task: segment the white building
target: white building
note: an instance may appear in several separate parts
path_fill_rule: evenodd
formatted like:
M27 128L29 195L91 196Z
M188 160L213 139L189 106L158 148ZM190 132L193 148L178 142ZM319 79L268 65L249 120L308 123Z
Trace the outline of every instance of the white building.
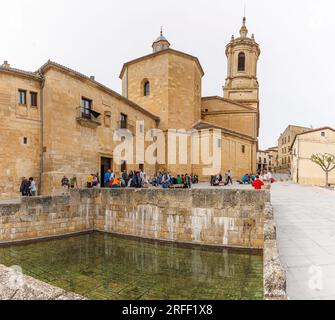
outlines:
M325 172L321 169L322 168L310 160L313 154L324 154L326 153L335 155L335 129L328 127L324 127L303 133L297 135L293 143L291 151L292 155L292 178L294 182L307 185L318 185L322 186L325 185ZM329 174L329 184L335 184L335 170Z

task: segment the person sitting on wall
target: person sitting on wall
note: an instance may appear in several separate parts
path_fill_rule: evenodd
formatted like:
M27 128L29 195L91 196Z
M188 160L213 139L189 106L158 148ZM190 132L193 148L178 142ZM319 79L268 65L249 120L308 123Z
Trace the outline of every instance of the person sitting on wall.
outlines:
M142 183L140 175L139 171L138 173L137 171L134 175L132 180L131 181L130 187L135 188L142 188Z
M70 188L72 189L77 188L78 190L78 185L76 176L73 176L70 180Z
M126 186L128 185L129 177L126 170L124 170L124 172L122 174L122 179L123 179Z
M146 174L144 175L143 184L143 188L150 188L150 183L149 182L150 178L149 180Z
M255 190L261 190L264 185L264 183L257 174L256 179L252 184L252 186L253 186Z
M90 174L87 179L87 188L92 188L93 178L93 174Z
M163 189L165 189L169 188L170 180L169 174L167 173L165 173L162 178L162 185Z
M113 181L112 186L112 188L120 188L121 186L121 181L117 178L116 177Z
M99 179L97 175L93 175L92 183L92 187L95 188L97 188L99 184Z
M211 176L211 178L210 185L213 186L214 186L215 181L217 180L216 177L217 176Z
M63 195L67 193L68 192L70 187L70 183L69 179L65 176L64 176L61 181L61 185L63 190Z

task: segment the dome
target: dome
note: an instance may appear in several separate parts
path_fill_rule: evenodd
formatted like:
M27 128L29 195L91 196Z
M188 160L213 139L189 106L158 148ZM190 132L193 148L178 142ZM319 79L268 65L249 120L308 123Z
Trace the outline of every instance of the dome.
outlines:
M161 34L156 40L155 42L164 41L168 42L168 40Z

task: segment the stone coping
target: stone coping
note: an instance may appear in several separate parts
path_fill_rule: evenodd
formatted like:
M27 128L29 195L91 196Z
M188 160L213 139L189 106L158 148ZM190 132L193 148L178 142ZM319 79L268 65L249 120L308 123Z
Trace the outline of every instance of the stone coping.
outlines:
M277 245L277 239L276 226L274 220L274 211L272 205L267 202L265 210L264 238L264 294L265 300L288 300L286 289L287 278L286 273L281 262Z
M68 292L60 288L52 286L48 284L28 276L22 274L21 270L16 266L10 268L0 265L0 300L87 300L86 298L77 294L70 292Z

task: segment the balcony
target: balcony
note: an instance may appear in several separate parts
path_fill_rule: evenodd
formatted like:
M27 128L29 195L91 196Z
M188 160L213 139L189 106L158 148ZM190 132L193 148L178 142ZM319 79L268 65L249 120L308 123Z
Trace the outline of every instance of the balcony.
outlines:
M96 128L99 126L101 126L101 114L89 108L79 107L77 109L77 115L76 119L78 123L84 126L92 128Z

